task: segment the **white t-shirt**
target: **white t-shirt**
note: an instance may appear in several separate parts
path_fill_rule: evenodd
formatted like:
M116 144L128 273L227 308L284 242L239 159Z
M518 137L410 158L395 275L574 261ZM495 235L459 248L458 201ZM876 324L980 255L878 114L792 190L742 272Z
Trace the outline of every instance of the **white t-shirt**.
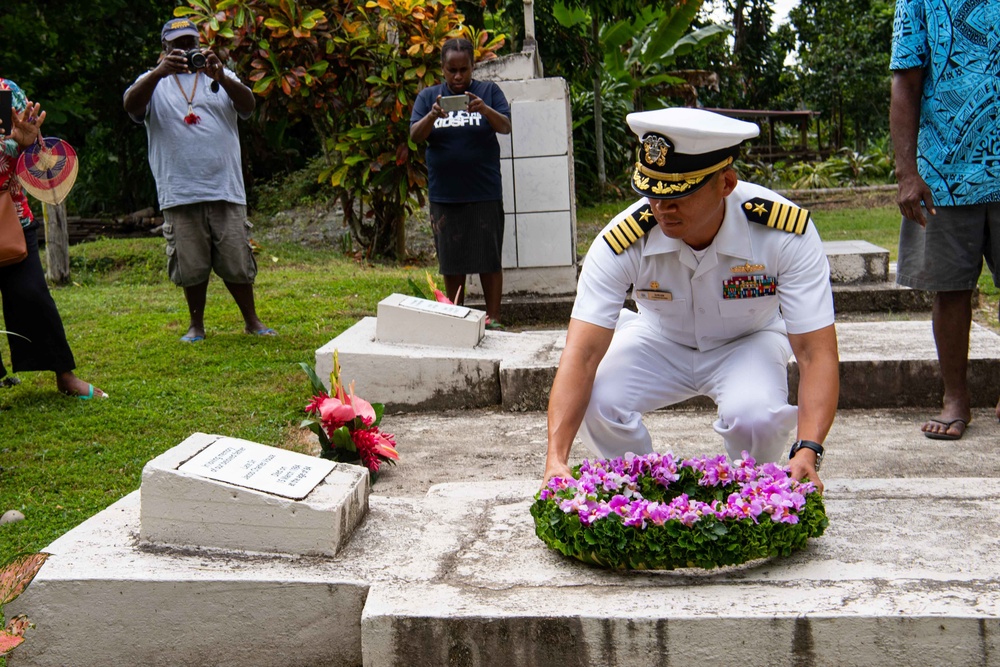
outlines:
M145 122L149 147L149 163L156 182L160 209L201 202L222 201L245 205L246 199L242 173L241 154L237 127L238 117L246 118L250 115L238 115L231 99L221 85L216 93L211 90L212 79L201 72L166 77L158 82L143 118L132 117L135 122ZM189 107L184 94L193 99L193 113L200 117L197 125L184 122ZM225 76L238 80L234 73L225 68ZM151 73L147 72L138 78L133 86Z
M638 214L647 202L643 198L615 217L594 241L586 257L578 285L572 318L614 330L629 287L634 284L633 296L642 319L669 340L704 352L754 332L765 330L798 334L820 329L835 322L828 261L814 223L810 222L802 236L778 230L747 220L742 204L755 197L788 204L788 200L765 188L741 181L727 198L723 223L716 237L699 260L683 241L669 238L655 226L617 256L603 238L605 232L630 215Z

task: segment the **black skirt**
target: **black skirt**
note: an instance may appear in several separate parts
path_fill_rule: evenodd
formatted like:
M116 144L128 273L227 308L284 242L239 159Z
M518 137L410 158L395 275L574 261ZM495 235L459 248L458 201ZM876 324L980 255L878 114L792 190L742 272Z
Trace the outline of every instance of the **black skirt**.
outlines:
M485 201L466 203L430 203L430 217L439 264L439 270L442 275L463 275L500 272L502 268L501 258L504 229L503 201Z

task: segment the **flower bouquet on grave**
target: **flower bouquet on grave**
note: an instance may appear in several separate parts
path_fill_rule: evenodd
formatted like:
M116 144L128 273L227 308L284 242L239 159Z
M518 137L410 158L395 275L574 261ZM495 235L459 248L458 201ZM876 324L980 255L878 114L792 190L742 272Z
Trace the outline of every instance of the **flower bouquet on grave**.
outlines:
M407 280L414 296L424 299L452 305L454 305L458 300L461 295L461 287L460 287L453 300L438 288L433 278L429 272L425 272L426 281L431 294L433 294L433 298L429 297L417 283L411 277Z
M372 404L354 395L353 382L346 390L341 380L338 355L335 350L330 382L330 394L319 379L313 368L304 363L300 364L310 379L314 395L304 411L310 416L301 422L301 426L309 429L317 435L321 448L320 456L329 460L362 465L367 468L374 483L383 464L394 465L398 457L394 435L380 431L379 425L384 412L384 404Z
M676 459L671 453L655 454L583 462L570 478L555 477L537 494L531 509L537 534L551 549L590 564L617 569L670 569L690 567L709 569L775 556L787 556L805 546L808 539L822 535L828 523L822 499L812 482L801 482L790 477L786 468L770 463L759 465L745 453L730 465L725 456Z

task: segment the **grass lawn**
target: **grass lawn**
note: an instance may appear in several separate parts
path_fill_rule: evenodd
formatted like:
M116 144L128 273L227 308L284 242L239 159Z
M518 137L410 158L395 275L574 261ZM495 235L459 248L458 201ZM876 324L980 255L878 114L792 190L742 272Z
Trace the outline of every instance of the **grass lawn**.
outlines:
M367 266L338 254L334 248L315 249L294 245L265 246L260 250L257 301L262 320L280 332L278 337L255 338L242 333L242 319L220 280L212 277L206 316L208 338L197 345L177 342L188 326L183 293L165 278L162 240L104 240L71 247L73 285L52 290L76 357L79 376L105 389L112 397L106 401L81 401L56 394L53 373L23 373L21 386L0 390L0 511L19 509L28 520L0 527L0 563L20 552L43 549L52 540L139 486L144 463L198 431L223 434L276 446L291 441L309 397L309 385L298 364L313 361L313 352L362 317L375 314L377 302L392 291L408 293L407 277L423 282L424 267ZM898 215L893 207L815 211L816 222L826 239L865 239L894 251ZM621 202L577 211L581 253L609 218L625 205ZM980 283L995 324L998 292L985 280ZM5 345L0 350L9 363Z

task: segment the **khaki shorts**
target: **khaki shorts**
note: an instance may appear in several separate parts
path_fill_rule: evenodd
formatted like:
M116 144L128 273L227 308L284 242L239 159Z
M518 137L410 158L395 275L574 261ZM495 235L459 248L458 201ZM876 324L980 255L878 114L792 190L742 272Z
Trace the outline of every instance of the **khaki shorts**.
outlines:
M168 273L172 282L183 287L198 285L208 280L212 271L225 281L238 284L253 284L257 271L257 265L249 241L250 222L246 219L246 206L222 201L213 201L172 207L163 211L164 220L163 234L167 243Z

